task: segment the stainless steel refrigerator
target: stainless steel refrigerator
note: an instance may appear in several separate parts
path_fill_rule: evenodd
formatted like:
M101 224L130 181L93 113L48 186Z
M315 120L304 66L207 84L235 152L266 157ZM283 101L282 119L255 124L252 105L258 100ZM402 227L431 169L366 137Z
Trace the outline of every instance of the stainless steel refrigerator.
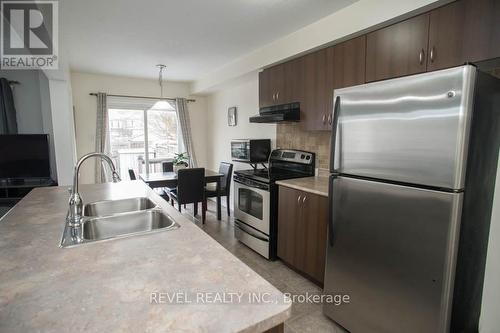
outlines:
M464 332L477 331L480 310L484 271L500 138L500 80L479 71L474 66L466 66L341 89L334 92L334 102L329 186L330 214L324 293L338 295L349 295L349 301L339 305L325 304L323 309L325 314L351 332Z

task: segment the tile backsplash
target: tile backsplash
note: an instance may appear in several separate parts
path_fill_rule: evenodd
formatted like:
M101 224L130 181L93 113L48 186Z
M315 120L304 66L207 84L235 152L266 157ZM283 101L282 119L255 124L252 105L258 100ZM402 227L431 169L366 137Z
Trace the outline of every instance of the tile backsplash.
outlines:
M316 168L329 169L329 157L330 131L306 131L301 128L299 123L284 123L282 124L277 124L276 146L279 148L284 148L304 150L316 153Z

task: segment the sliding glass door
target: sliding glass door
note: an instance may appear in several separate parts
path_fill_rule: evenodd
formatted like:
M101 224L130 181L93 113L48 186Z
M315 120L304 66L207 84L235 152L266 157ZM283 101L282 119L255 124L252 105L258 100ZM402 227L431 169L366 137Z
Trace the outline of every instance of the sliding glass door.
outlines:
M162 172L162 162L171 160L178 151L180 147L177 116L174 103L169 103L169 107L162 109L151 109L157 100L139 100L132 98L120 98L116 100L110 97L108 103L109 127L109 150L122 179L129 179L129 170L133 170L136 176L141 173L150 172Z

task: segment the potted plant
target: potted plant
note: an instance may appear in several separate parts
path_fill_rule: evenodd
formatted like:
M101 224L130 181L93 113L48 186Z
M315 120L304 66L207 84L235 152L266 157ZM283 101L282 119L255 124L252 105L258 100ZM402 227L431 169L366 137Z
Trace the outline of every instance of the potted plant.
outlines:
M182 152L184 153L175 154L175 156L173 160L173 168L175 173L177 173L179 169L187 168L188 166L188 162L189 158L187 152Z

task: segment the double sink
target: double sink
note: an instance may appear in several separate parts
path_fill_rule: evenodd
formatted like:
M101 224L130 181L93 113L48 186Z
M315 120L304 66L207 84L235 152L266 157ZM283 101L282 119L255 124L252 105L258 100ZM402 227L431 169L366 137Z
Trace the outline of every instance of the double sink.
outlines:
M179 226L170 216L166 214L149 199L145 197L138 197L126 199L102 201L86 204L83 208L83 215L81 223L79 227L70 227L66 222L60 247L70 247L82 244L127 237L149 233L177 229Z

